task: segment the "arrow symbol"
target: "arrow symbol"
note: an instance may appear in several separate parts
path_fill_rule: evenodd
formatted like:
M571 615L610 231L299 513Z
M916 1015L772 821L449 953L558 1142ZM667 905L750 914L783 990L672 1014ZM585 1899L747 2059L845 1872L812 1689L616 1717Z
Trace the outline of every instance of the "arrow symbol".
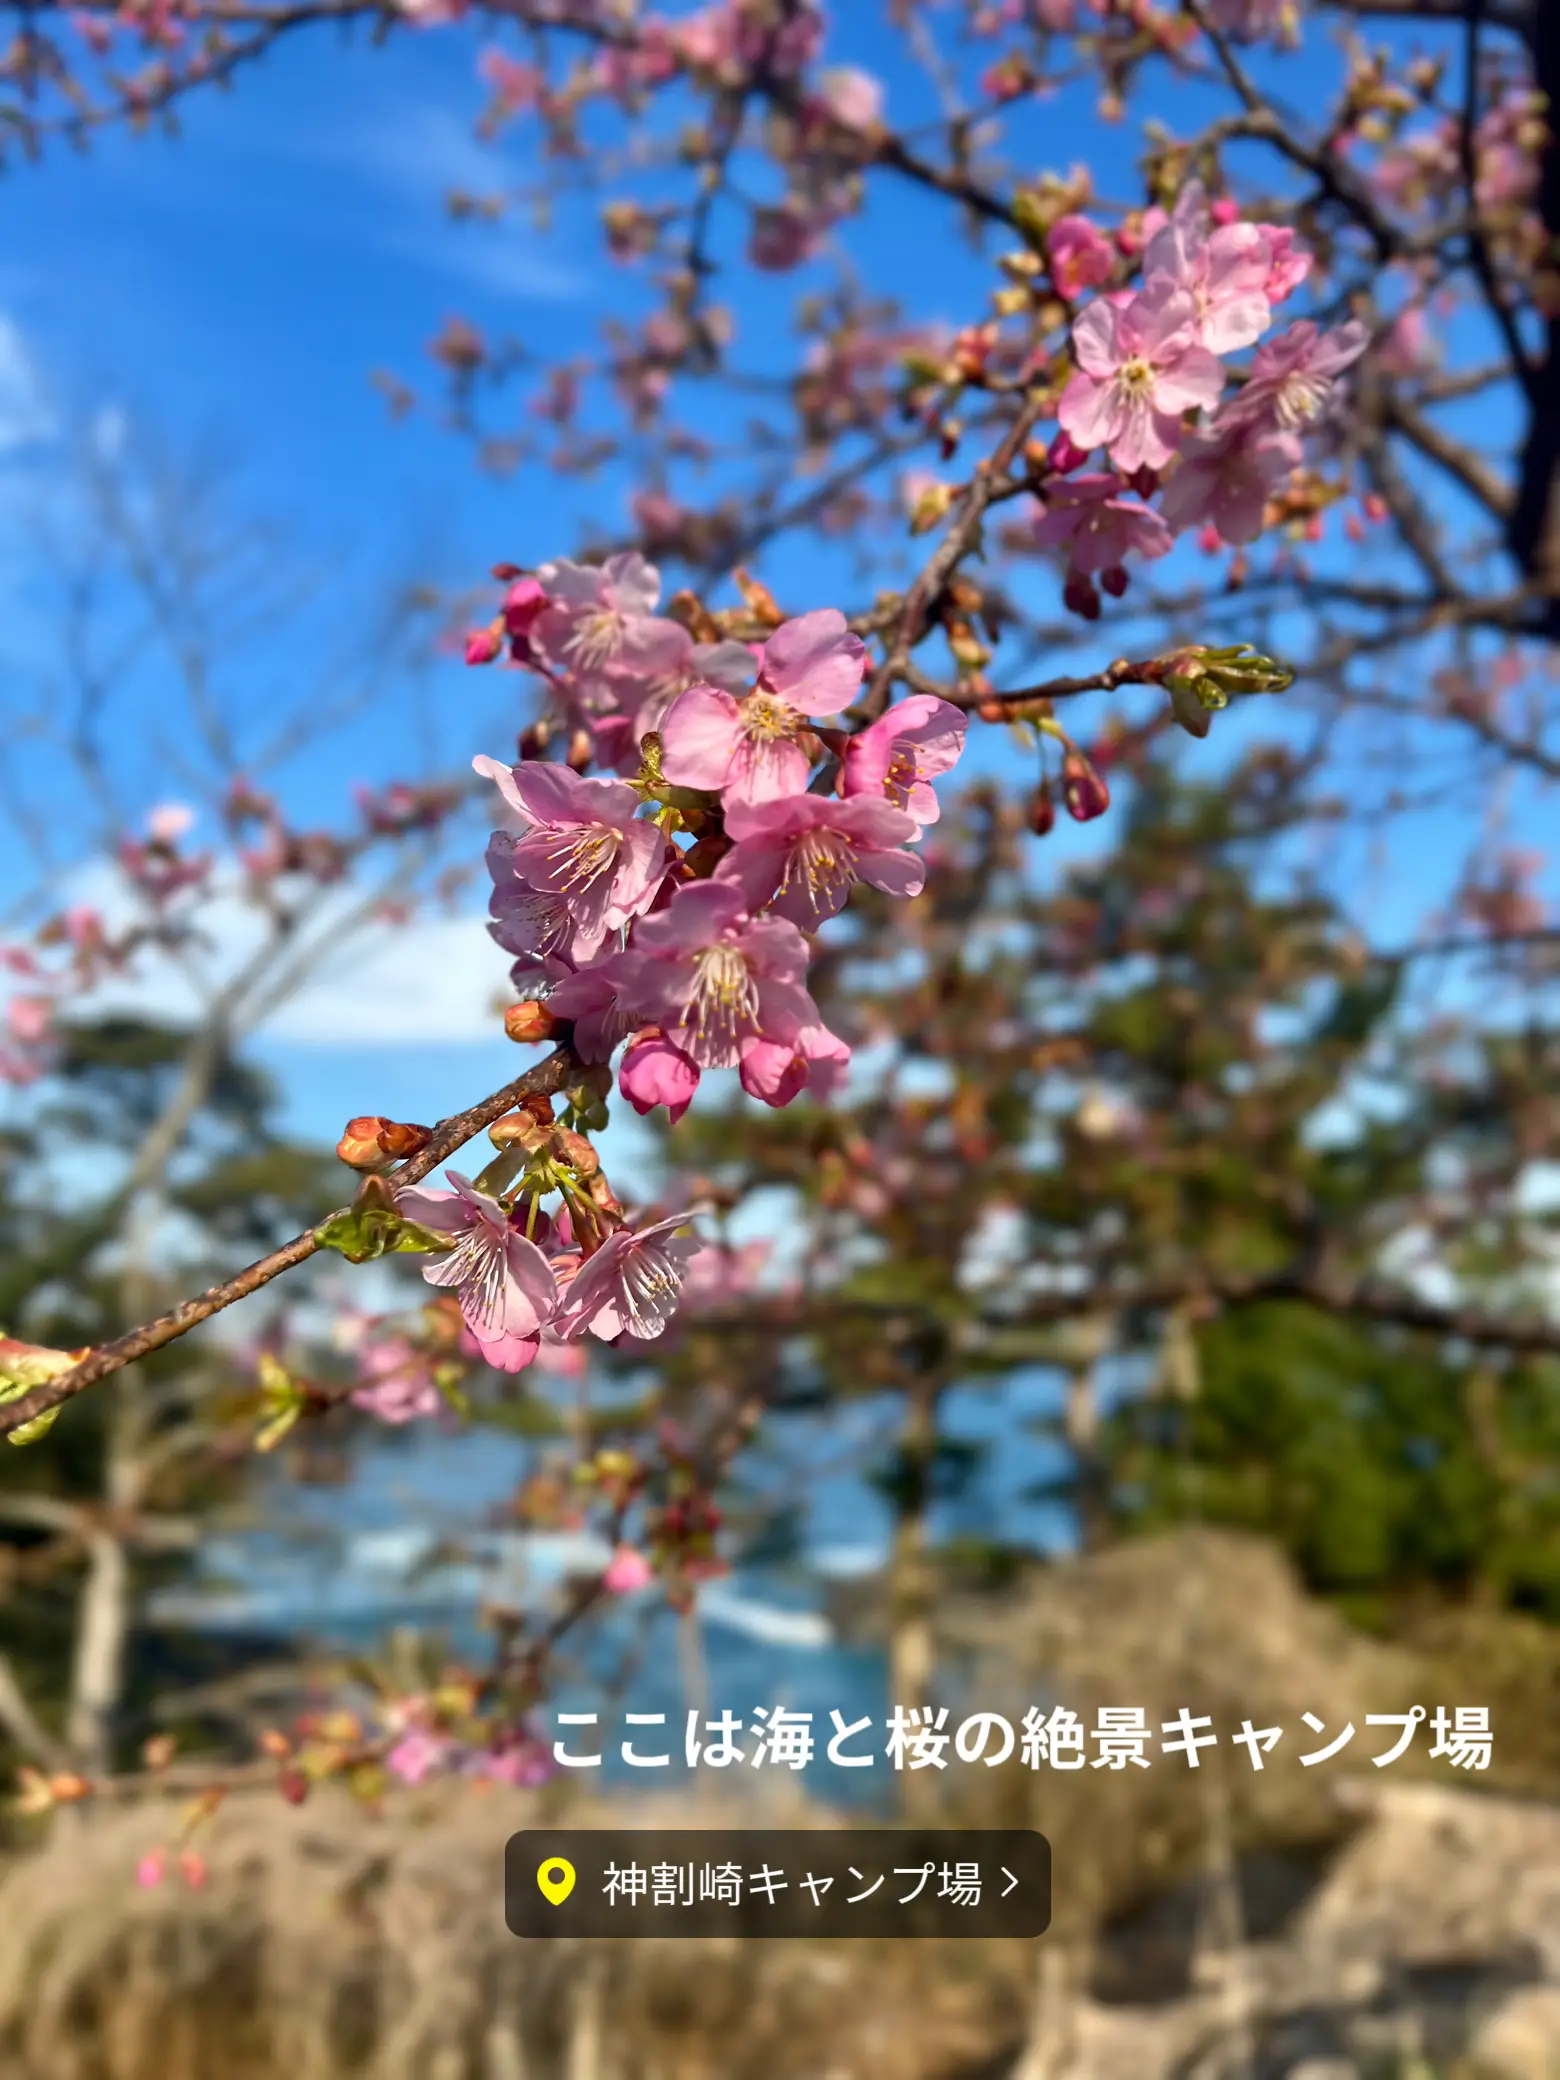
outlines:
M1009 1881L1000 1897L1005 1898L1015 1889L1019 1881L1015 1875L1004 1866L1002 1870L1003 1874Z

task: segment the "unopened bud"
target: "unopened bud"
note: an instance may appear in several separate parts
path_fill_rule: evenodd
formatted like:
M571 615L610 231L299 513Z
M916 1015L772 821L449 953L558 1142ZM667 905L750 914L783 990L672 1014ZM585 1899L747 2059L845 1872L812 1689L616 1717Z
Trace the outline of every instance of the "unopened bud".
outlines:
M336 1146L336 1153L343 1162L355 1169L370 1172L386 1167L389 1159L379 1140L381 1130L393 1123L380 1116L361 1116L350 1120Z
M910 518L910 534L917 535L928 532L943 519L951 507L957 494L954 486L936 482L923 490L917 499Z
M509 586L503 605L503 624L510 637L526 636L540 616L551 604L548 594L535 577L521 577Z
M1117 564L1104 569L1100 575L1100 584L1103 590L1116 599L1122 597L1128 588L1130 581L1129 573L1124 566Z
M503 1022L506 1035L510 1040L519 1043L541 1042L550 1038L558 1022L542 1002L533 999L520 1002L510 1006L505 1010Z
M592 762L594 754L593 740L588 730L581 728L575 730L570 737L566 761L570 769L578 773L584 773Z
M1074 749L1066 755L1063 770L1063 789L1066 806L1070 815L1078 822L1092 821L1105 813L1111 804L1108 785L1084 754Z
M556 1115L552 1098L544 1092L529 1093L519 1100L519 1108L527 1113L541 1125L549 1126L554 1122Z
M542 758L553 734L551 723L545 719L530 725L518 735L517 750L521 762Z
M776 628L784 621L785 615L767 587L753 577L739 565L733 572L733 578L754 618L770 628Z
M600 1162L596 1150L585 1137L569 1129L555 1126L552 1132L552 1146L559 1159L570 1167L580 1179L589 1179L600 1171Z
M379 1145L385 1155L395 1162L403 1161L419 1153L428 1146L432 1138L431 1129L418 1124L397 1122L385 1122L380 1129Z
M502 1150L516 1145L529 1154L541 1148L547 1139L548 1129L525 1110L517 1110L503 1116L489 1128L489 1139L493 1146Z
M469 631L465 639L464 657L468 666L486 665L494 661L500 654L503 644L503 632L501 623Z
M1030 830L1037 836L1044 837L1053 830L1055 822L1055 808L1051 790L1048 782L1042 782L1029 804L1028 821Z
M1081 447L1065 432L1061 430L1053 439L1045 455L1052 469L1060 474L1067 474L1076 469L1087 459L1089 451Z
M1064 585L1063 602L1069 611L1089 621L1099 620L1102 611L1100 598L1091 578L1084 574L1075 571L1069 573Z

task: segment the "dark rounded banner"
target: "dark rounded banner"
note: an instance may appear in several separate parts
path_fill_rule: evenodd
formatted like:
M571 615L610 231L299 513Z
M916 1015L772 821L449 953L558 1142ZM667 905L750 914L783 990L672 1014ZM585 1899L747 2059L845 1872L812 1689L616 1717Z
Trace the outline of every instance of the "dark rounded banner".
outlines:
M761 1830L555 1829L518 1832L505 1845L505 1910L509 1931L522 1938L697 1937L1036 1937L1046 1932L1051 1916L1051 1852L1047 1838L1033 1830Z

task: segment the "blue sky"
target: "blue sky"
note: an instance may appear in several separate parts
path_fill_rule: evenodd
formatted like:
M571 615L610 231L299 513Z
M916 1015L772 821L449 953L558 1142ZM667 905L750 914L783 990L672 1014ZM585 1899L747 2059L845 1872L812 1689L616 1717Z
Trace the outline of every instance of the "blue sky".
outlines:
M378 53L322 33L284 44L229 95L192 98L178 139L105 134L84 157L62 151L0 184L0 518L9 539L13 611L6 649L29 669L55 641L29 576L28 494L55 466L59 431L112 409L179 448L216 434L239 458L238 503L279 519L289 544L325 581L307 625L332 657L351 658L353 629L384 591L413 573L455 587L473 582L500 556L527 563L570 546L582 522L619 527L631 487L617 472L578 483L484 477L467 447L423 411L393 426L371 372L388 368L435 396L425 349L445 317L459 312L492 336L516 335L550 360L590 348L601 317L637 293L598 256L593 203L566 197L550 238L513 214L498 228L448 223L443 198L452 187L486 191L529 170L523 141L492 149L474 141L476 40L461 32L403 36ZM323 1134L362 1109L425 1119L454 1108L514 1067L506 1042L472 1038L480 1013L440 1025L415 1004L390 1044L346 1036L319 998L267 1044L299 1128ZM506 747L515 681L439 659L419 673L395 673L359 720L293 763L288 792L303 814L329 817L349 784ZM916 290L915 314L960 319L979 308L990 268L963 250L912 188L884 181L853 244L869 281ZM1040 165L1094 158L1106 193L1133 187L1134 131L1106 127L1073 95L1039 112L1032 130ZM121 728L124 759L143 763L149 800L182 790L159 729L159 689L127 679ZM286 636L261 637L233 666L255 716L302 668ZM812 606L838 595L838 574L816 546L765 566L791 601ZM503 964L468 926L443 967L473 1004L503 985ZM739 334L758 342L784 323L798 282L786 276L742 295ZM837 57L883 65L876 8L842 8ZM1313 26L1308 52L1284 73L1291 97L1308 101L1330 69L1324 33ZM892 114L924 115L924 92L892 61L886 70ZM384 997L427 997L379 965ZM324 977L337 1005L360 986L351 973ZM1096 838L1064 830L1049 860ZM989 733L982 758L1011 757L1003 737ZM1434 840L1418 840L1406 858L1434 859ZM1176 103L1179 128L1194 120L1190 94Z

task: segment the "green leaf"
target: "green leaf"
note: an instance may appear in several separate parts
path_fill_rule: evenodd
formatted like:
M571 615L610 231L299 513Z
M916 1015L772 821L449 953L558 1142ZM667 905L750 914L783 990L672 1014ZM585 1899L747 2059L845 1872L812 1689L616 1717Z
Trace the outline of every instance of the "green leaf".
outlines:
M22 1399L33 1388L69 1370L85 1355L85 1351L67 1352L28 1344L0 1336L0 1404ZM55 1423L60 1411L55 1407L8 1433L13 1446L25 1446L42 1438Z
M404 1218L393 1210L377 1205L356 1204L331 1216L315 1230L315 1241L323 1248L336 1250L351 1262L362 1263L376 1259L387 1253L423 1253L447 1251L454 1246L455 1237Z

